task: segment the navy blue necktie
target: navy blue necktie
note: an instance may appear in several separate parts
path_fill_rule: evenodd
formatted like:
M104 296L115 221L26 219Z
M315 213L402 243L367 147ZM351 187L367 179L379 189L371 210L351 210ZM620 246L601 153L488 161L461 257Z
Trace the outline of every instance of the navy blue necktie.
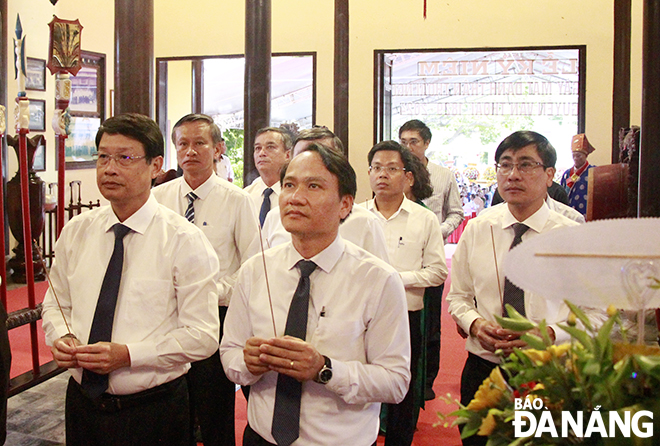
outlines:
M111 341L113 322L122 273L124 252L123 238L130 232L130 228L118 223L113 226L115 237L114 248L105 274L90 331L88 345L103 341L107 342ZM82 387L92 399L101 395L108 387L108 375L96 373L85 369L83 370Z
M185 218L190 222L194 224L195 218L194 201L199 198L198 197L194 192L191 192L186 195L186 197L188 200L188 206L185 213Z
M507 316L504 306L507 303L513 306L521 315L525 316L526 314L524 303L524 291L512 283L505 277L504 293L503 298L503 310L504 316ZM511 250L522 241L522 235L530 228L523 223L517 223L513 225L514 233L514 238L510 248Z
M262 228L267 214L271 209L270 196L274 191L270 188L266 188L263 193L263 201L260 209L259 218L260 224Z
M279 373L277 384L272 427L271 432L278 446L287 446L294 442L299 436L300 413L301 403L302 383L291 377ZM310 281L309 277L317 266L313 261L301 260L295 265L300 269L301 275L289 309L285 331L285 334L305 340L306 334L310 288Z

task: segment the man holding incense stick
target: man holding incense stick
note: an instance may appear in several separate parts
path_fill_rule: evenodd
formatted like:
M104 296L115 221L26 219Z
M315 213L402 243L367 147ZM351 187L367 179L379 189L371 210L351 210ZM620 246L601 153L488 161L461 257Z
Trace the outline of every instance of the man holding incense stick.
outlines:
M160 171L163 161L164 141L158 125L148 117L136 114L124 114L105 120L96 136L96 171L99 190L111 204L76 216L64 227L55 249L55 259L51 272L52 284L43 302L43 327L57 365L71 370L66 400L66 445L163 444L189 446L191 437L187 383L184 377L192 362L207 358L217 349L219 326L217 306L218 258L203 232L184 218L159 204L151 194L151 184Z
M565 321L569 312L567 305L548 301L537 295L525 292L511 283L501 274L503 261L510 249L529 238L560 227L579 224L550 209L544 201L555 173L556 151L545 137L533 131L518 131L505 138L498 147L495 154L498 188L506 203L486 214L470 220L457 246L451 265L451 289L447 298L450 313L462 331L468 334L466 345L468 354L461 380L461 404L468 405L482 382L500 362L500 357L495 352L500 349L507 355L516 347L523 348L527 345L520 339L521 333L503 329L497 324L495 316L506 316L504 305L509 304L535 323L545 319L549 325L549 331L553 341L564 341L570 337L555 324ZM485 445L487 438L474 436L463 440L463 445Z
M375 444L378 433L380 402L399 403L406 393L410 378L410 346L404 287L398 273L383 261L338 236L339 225L351 213L356 189L355 172L344 157L314 142L283 169L279 204L283 224L293 239L248 260L240 270L227 315L220 351L227 376L238 384L251 386L244 445L345 445L368 446Z

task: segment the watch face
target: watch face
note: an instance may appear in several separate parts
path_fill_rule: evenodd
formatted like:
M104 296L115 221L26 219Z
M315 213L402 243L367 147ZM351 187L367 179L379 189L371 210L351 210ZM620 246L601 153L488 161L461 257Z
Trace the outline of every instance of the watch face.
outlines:
M332 370L330 369L324 369L320 374L320 381L323 383L327 383L332 377Z

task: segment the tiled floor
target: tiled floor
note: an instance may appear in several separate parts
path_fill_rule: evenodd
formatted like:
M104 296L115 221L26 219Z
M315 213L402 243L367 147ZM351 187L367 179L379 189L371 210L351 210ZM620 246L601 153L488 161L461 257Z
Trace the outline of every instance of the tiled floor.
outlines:
M64 408L66 388L70 374L65 372L39 385L12 397L8 399L7 422L7 435L6 446L56 446L65 444L64 413Z

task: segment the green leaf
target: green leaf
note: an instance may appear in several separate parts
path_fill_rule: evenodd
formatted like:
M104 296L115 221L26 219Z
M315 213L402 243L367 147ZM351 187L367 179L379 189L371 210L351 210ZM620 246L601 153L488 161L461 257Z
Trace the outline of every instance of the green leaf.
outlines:
M583 373L586 375L599 375L601 371L601 365L599 361L595 360L588 360L583 369Z
M594 329L586 315L581 309L567 300L564 301L570 309L589 331L593 331Z
M521 336L521 340L527 343L531 348L539 350L546 350L548 345L538 336L530 333L526 333Z
M507 318L503 318L495 315L496 320L501 327L514 331L519 332L526 331L535 328L535 324L529 321L523 317L518 314L521 319Z
M649 356L635 355L635 360L639 366L642 371L656 378L656 379L660 379L660 356Z
M573 337L579 341L584 347L593 352L594 347L592 338L585 332L581 330L574 327L566 326L568 325L558 324L559 327L567 332Z

